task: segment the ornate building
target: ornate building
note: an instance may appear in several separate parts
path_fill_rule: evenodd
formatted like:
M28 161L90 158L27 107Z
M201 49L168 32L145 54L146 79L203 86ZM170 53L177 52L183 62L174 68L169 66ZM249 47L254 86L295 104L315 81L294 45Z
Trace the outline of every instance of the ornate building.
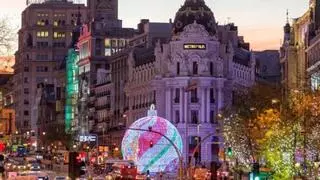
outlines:
M287 94L288 90L297 89L302 89L307 86L309 76L306 72L308 67L311 68L316 59L316 51L312 48L315 41L314 39L315 35L320 23L319 15L318 0L310 0L310 4L309 8L301 17L294 19L291 26L287 16L287 22L284 28L284 40L282 45L280 49L280 58L282 78L281 81L284 88L284 94ZM313 45L310 47L308 46Z
M145 116L148 108L152 103L156 104L158 115L171 121L178 129L182 137L184 146L183 155L186 160L190 160L193 150L198 142L211 133L213 137L205 140L198 155L198 160L206 163L212 161L218 161L218 156L219 150L223 150L222 144L218 145L222 140L221 132L218 131L218 115L224 107L231 105L233 93L238 88L248 87L254 84L255 78L255 57L249 50L249 45L243 41L243 37L238 37L237 31L237 27L232 24L221 26L217 25L212 11L206 6L204 0L186 0L184 4L177 13L173 24L172 37L168 43L157 43L155 48L134 48L129 55L128 60L129 71L128 72L128 82L125 87L125 91L128 97L129 103L129 108L127 114L127 127L136 120Z
M312 14L311 15L312 21L310 25L311 30L309 30L309 38L308 46L306 50L307 62L307 73L308 81L310 84L312 89L318 89L320 85L320 70L319 72L320 60L319 58L320 54L320 5L320 1L318 0L311 0L310 3L310 7L312 10Z

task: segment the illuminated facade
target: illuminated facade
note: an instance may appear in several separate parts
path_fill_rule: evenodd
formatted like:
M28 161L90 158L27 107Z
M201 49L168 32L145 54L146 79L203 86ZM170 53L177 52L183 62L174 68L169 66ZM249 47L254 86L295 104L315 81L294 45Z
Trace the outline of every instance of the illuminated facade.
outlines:
M180 134L176 127L169 121L163 118L159 117L154 109L150 109L148 112L148 116L137 120L129 128L138 129L151 129L162 134L171 140L171 142L175 144L179 152L177 152L173 145L164 137L159 134L131 129L127 130L122 141L122 153L125 160L133 160L137 166L139 172L147 173L145 171L156 172L170 172L178 170L179 157L178 153L181 153L183 149L182 139Z
M312 20L310 27L312 28L310 31L310 35L309 39L310 39L308 46L306 50L307 56L307 69L308 81L310 85L313 90L318 89L319 89L320 85L320 73L319 69L320 65L320 58L319 60L320 52L320 32L319 34L320 26L320 1L318 0L312 0L310 4L310 8L313 9Z
M217 117L223 108L232 105L233 92L253 85L255 81L255 56L249 49L249 44L244 42L243 37L239 37L237 27L233 24L221 25L217 25L212 11L206 6L204 0L198 0L194 1L186 0L184 4L177 13L173 25L171 40L167 43L158 42L155 48L134 48L131 52L128 58L128 82L125 87L125 91L128 97L129 104L127 127L137 119L142 118L150 104L156 104L158 115L167 119L176 126L182 137L183 143L183 157L187 162L191 160L192 154L198 141L204 139L207 135L212 134L209 139L204 140L197 154L197 162L208 163L212 161L219 161L218 152L223 150L223 146L218 144L223 141L222 137L217 128L219 126Z
M1 74L0 77L0 136L5 137L5 136L14 134L16 130L15 125L15 113L13 105L14 103L14 98L13 93L11 90L13 85L12 80L13 74L8 74L8 72L5 73L7 74Z
M291 26L287 17L287 22L284 28L284 40L281 48L280 49L280 58L282 78L282 84L284 88L284 93L287 94L287 91L291 89L300 89L306 87L309 78L307 70L313 82L317 83L317 79L316 74L311 75L317 61L317 57L318 57L316 48L317 30L320 24L319 0L311 0L309 8L301 17L294 19L294 20Z
M78 67L77 63L79 59L79 55L77 51L74 49L70 49L68 53L66 64L66 95L65 116L65 131L69 133L72 127L72 123L76 124L77 120L74 118L76 118L78 109L77 105L79 88L78 89L79 84L78 75Z

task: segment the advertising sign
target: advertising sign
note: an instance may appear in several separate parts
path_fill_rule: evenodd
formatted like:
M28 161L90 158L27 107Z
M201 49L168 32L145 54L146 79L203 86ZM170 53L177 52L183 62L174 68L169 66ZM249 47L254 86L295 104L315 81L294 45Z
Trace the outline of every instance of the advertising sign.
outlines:
M183 48L185 49L183 50L206 50L206 44L200 43L186 43L188 44L184 44Z

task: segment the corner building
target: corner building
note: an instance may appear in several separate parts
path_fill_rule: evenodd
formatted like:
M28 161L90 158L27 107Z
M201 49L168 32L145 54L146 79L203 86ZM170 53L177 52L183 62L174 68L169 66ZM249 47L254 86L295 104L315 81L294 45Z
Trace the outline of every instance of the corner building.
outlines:
M125 91L129 99L128 121L127 124L129 126L136 120L145 116L146 109L149 109L150 104L155 103L159 116L168 119L178 128L183 140L183 157L187 162L191 160L192 153L198 141L203 139L210 134L213 136L203 141L200 149L198 161L207 164L212 161L219 162L219 151L223 151L223 141L221 132L218 129L218 115L224 107L232 105L232 100L233 92L240 88L252 86L255 79L255 57L249 50L249 45L243 41L242 37L238 37L237 32L237 27L232 24L221 26L217 25L213 13L205 4L204 0L186 0L184 4L177 13L173 25L171 41L162 45L159 40L154 49L150 50L150 53L136 53L143 50L133 50L129 56L128 60L129 72L129 80L125 87Z

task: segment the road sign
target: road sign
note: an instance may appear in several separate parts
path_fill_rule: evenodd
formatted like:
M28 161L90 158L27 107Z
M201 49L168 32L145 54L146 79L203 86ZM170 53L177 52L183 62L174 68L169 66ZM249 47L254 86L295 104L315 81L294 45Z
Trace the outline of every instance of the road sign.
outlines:
M97 135L91 134L87 135L80 135L79 137L79 141L82 142L97 142L98 138Z

